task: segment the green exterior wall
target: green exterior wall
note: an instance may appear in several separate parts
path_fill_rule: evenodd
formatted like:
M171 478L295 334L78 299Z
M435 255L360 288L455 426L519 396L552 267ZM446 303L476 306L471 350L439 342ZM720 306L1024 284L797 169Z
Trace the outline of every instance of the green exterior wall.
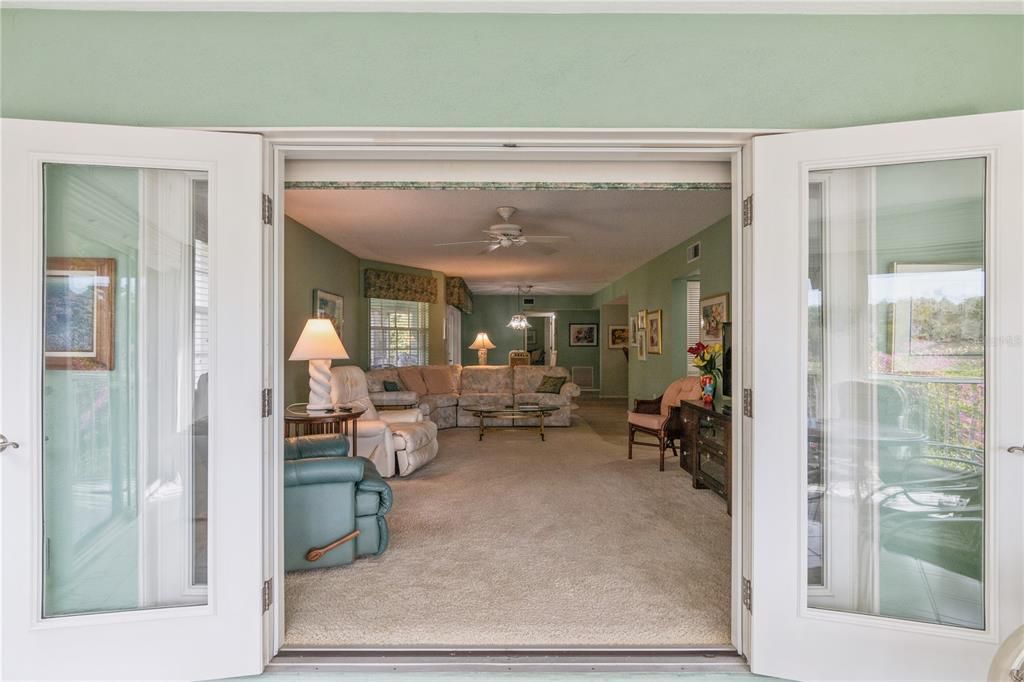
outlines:
M305 402L309 396L307 363L287 360L307 321L313 314L313 290L320 288L344 297L344 318L342 340L351 359L334 361L335 365L355 363L365 367L368 355L367 336L365 332L366 306L360 290L360 259L346 250L286 216L284 234L283 339L285 357L284 368L284 400L286 405L296 402Z
M640 310L663 310L663 355L647 355L647 361L639 361L635 348L630 348L629 371L629 401L638 398L652 398L660 395L672 380L684 375L689 361L685 346L685 281L700 280L702 297L731 291L731 217L727 216L594 294L593 305L598 307L627 295L629 314L634 316ZM696 241L702 242L702 257L693 263L686 263L686 249Z
M10 9L0 12L0 74L3 84L2 115L10 117L144 125L223 126L519 126L762 128L832 127L1024 108L1024 16L652 15L582 15L97 12Z

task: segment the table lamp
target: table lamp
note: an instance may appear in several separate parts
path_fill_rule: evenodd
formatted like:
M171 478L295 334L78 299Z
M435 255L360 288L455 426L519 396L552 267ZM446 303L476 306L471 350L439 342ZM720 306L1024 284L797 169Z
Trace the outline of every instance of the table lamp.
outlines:
M310 394L307 406L307 412L327 412L333 408L330 392L331 359L348 359L349 356L336 331L331 320L326 318L317 318L308 320L289 358L292 361L308 360L308 365Z
M478 351L478 365L487 365L487 350L497 348L490 340L486 332L479 332L474 341L468 348L473 349Z

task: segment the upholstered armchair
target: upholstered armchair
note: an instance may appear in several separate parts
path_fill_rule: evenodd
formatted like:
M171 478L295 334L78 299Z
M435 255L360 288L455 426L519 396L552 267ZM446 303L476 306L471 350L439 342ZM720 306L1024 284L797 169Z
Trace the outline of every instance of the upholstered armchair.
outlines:
M369 396L367 381L363 370L355 366L332 367L331 374L331 397L333 404L366 410L358 420L357 435L357 451L372 462L384 478L407 475L433 460L438 452L437 425L425 418L420 409L392 410L378 412Z
M351 564L357 557L381 554L388 546L388 527L385 515L392 507L392 491L371 462L362 457L347 457L350 447L348 439L335 433L285 439L284 484L285 570L298 570Z
M677 380L669 385L661 397L651 400L636 399L633 411L627 412L628 430L628 459L633 459L633 445L654 446L659 448L659 471L665 471L665 450L670 446L674 456L678 456L675 441L683 437L683 424L679 404L683 400L695 400L700 398L701 392L699 377L688 376ZM657 439L656 443L634 440L637 433L646 434Z

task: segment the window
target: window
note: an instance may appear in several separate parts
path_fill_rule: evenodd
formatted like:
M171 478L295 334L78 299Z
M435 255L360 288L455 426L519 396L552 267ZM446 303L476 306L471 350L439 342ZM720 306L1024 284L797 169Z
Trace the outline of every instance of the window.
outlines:
M686 347L688 348L699 342L701 325L700 312L700 293L701 285L699 280L691 280L686 282ZM693 376L699 374L698 369L689 361L687 367L687 374Z
M429 344L429 309L426 303L370 298L369 302L370 322L370 367L420 365L428 364Z

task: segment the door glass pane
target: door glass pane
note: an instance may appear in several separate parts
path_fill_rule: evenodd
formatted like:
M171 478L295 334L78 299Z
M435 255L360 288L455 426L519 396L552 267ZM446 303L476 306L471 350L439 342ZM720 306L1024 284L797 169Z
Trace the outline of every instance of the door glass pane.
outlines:
M201 172L55 164L44 165L45 233L43 424L43 617L207 603L206 570L208 383L209 355L209 278L206 174Z
M976 629L984 629L985 301L985 159L965 159L813 172L808 189L807 403L808 447L807 599L809 607L890 617Z

